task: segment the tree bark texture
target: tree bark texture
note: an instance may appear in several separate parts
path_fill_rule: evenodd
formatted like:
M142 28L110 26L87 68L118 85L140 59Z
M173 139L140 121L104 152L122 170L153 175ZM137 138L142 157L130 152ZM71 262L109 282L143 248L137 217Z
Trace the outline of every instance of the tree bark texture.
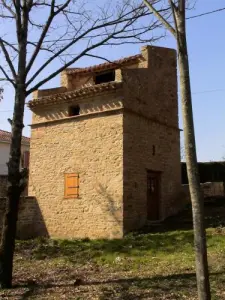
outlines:
M204 202L203 195L201 190L198 167L197 161L195 137L193 117L192 104L189 70L189 64L187 47L185 25L185 18L181 16L177 18L177 33L178 55L178 60L180 75L180 83L181 93L182 109L184 133L186 159L187 171L192 207L194 237L196 261L196 274L199 300L207 300L211 299L210 292L209 276L208 271L207 252L206 235L204 217Z
M27 6L21 7L20 0L16 2L17 17L16 20L18 47L18 68L15 80L15 93L14 112L12 122L12 133L10 151L10 155L8 165L8 177L7 200L6 210L4 218L0 251L0 287L5 288L11 288L12 284L13 261L15 246L16 231L20 196L24 186L23 179L23 175L20 171L21 149L22 132L24 127L23 123L26 94L26 66L27 44L28 20L28 11L26 7Z
M21 193L24 187L23 179L23 175L20 171L21 147L22 134L24 125L23 124L24 110L26 95L26 66L27 44L28 16L28 11L24 5L23 11L22 12L19 0L16 5L18 13L16 21L18 46L18 66L17 75L15 79L15 100L13 117L12 122L12 134L8 167L8 178L7 201L6 210L4 218L1 243L0 252L0 286L3 288L10 288L12 285L13 261L14 252L15 248L16 228L19 209L19 202Z
M10 288L12 285L13 259L14 252L15 246L16 230L16 226L18 215L20 195L21 195L23 185L21 183L23 179L20 170L21 148L22 131L23 127L24 104L25 102L25 91L22 86L19 86L15 96L15 103L13 119L12 124L12 137L10 151L10 157L8 165L8 182L7 197L6 210L4 218L0 251L0 286L3 288Z

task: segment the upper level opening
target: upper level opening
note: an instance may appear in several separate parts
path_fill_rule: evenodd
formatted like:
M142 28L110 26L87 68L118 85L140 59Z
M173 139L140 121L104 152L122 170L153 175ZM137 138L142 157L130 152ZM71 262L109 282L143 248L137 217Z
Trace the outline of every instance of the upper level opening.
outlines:
M80 115L80 106L78 105L72 105L74 106L70 106L68 110L68 115L69 117L73 116Z
M108 82L115 81L115 70L111 70L101 73L97 73L94 78L95 85L96 84L106 83Z

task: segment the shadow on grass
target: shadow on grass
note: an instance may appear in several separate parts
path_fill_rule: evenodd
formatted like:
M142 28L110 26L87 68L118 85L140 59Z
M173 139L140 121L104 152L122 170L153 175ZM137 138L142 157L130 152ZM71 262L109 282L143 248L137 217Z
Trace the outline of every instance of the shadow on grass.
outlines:
M142 233L148 233L150 232L159 233L178 230L193 230L192 216L191 205L189 204L183 211L178 214L174 216L169 217L163 222L159 224L146 226L139 231ZM220 226L225 227L225 197L209 197L204 200L204 204L205 224L206 228L215 228Z
M49 240L42 237L32 241L18 241L17 246L19 252L26 257L27 252L32 259L41 260L51 258L64 258L73 264L80 263L82 264L92 260L100 259L104 264L104 260L108 262L114 261L117 256L128 256L144 258L144 256L165 255L181 252L192 255L193 253L193 235L192 228L192 223L191 208L189 207L183 212L173 217L171 217L161 224L145 228L141 231L127 235L124 239L112 240L91 240L87 239L77 240ZM220 234L219 230L225 221L225 198L220 199L208 199L205 203L206 223L209 225L206 227L220 227L216 230ZM216 236L215 231L214 235L209 234L207 240L208 246L213 247L218 243L225 246L225 242L224 231L221 235Z
M58 258L65 258L73 263L85 263L94 259L99 258L110 260L110 255L113 261L118 256L122 255L123 256L143 257L143 255L147 255L153 256L157 254L168 254L180 251L184 251L187 253L192 252L193 246L193 233L190 231L174 231L176 232L166 233L133 234L127 235L124 239L112 240L90 240L86 239L80 240L58 240L38 239L31 241L18 241L17 246L17 251L26 257L26 253L30 252L30 258L33 259L40 260Z
M193 253L193 235L192 230L192 223L191 208L189 207L183 212L173 217L171 217L161 224L145 228L141 231L127 235L124 239L114 240L91 240L87 239L79 240L49 240L42 237L32 241L18 241L17 245L18 251L22 254L30 253L31 258L40 260L48 258L54 258L63 257L74 263L82 263L97 258L103 258L107 256L110 261L110 254L114 260L116 256L123 255L130 255L134 257L141 257L144 255L156 255L165 253L166 255L177 252ZM207 227L221 227L225 221L225 198L221 199L209 199L205 201L205 210ZM209 235L207 240L209 245L213 247L216 242L218 242L216 236ZM220 237L220 242L225 245L224 232Z
M88 279L81 282L79 286L73 283L76 278L71 276L70 272L66 272L67 278L63 275L59 282L54 282L52 278L46 281L36 283L36 282L18 286L16 287L26 289L20 299L42 299L46 293L54 294L51 299L62 299L57 297L54 293L61 293L61 295L66 295L66 299L92 299L91 296L97 293L100 300L114 299L196 299L196 279L194 273L179 273L184 270L177 268L176 272L181 274L155 276L142 278L141 277L140 269L135 270L133 258L139 262L147 262L147 267L157 265L157 260L151 264L149 262L154 256L158 257L162 265L167 261L170 266L175 263L180 264L179 259L190 261L193 254L193 234L192 230L187 230L192 228L191 209L189 208L177 216L167 219L162 225L158 226L146 228L143 231L127 235L124 239L118 240L91 240L86 239L80 240L51 240L40 238L33 240L17 242L17 251L24 259L39 260L50 260L54 265L54 258L58 259L62 258L72 263L72 269L76 270L76 264L83 264L100 262L100 266L105 259L110 265L110 258L113 262L112 266L115 266L115 258L124 256L128 259L123 263L127 263L129 270L133 270L137 276L130 278L125 278L107 279L108 272L103 280L96 280L97 272L89 273ZM209 231L207 240L208 246L216 256L212 256L215 265L215 260L219 254L223 261L223 250L225 247L225 238L224 231L220 234L221 227L225 219L225 199L209 199L205 202L206 222L208 227L219 227L218 230ZM225 277L223 272L211 274L212 290L214 294L224 290ZM116 276L116 267L109 276ZM170 253L173 256L171 261L169 257ZM192 270L185 265L186 270ZM221 265L219 270L223 270L223 265ZM163 270L159 272L163 275ZM222 253L217 251L221 249Z
M88 281L82 281L78 286L73 283L60 283L32 284L24 284L13 287L16 288L27 288L28 290L21 295L21 300L29 299L31 297L35 296L39 297L49 292L49 289L53 290L56 289L60 293L61 289L65 293L68 291L76 292L77 296L81 296L88 291L90 293L98 293L101 300L108 299L146 299L146 296L151 297L150 299L161 299L161 297L165 295L169 296L172 295L172 298L162 298L165 299L180 299L186 295L196 296L196 277L195 273L184 273L180 274L176 274L164 276L157 276L140 278L140 277L125 278L111 279L99 281L92 280ZM219 277L220 279L220 285L223 286L225 282L225 273L223 272L210 273L210 278L212 285L212 293L214 293L214 281L218 282ZM80 299L79 297L75 299Z

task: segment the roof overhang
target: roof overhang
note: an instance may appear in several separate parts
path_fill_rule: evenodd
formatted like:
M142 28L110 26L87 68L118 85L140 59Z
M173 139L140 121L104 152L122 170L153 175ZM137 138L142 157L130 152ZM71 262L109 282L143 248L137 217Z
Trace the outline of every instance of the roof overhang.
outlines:
M122 82L118 82L114 81L116 82L111 82L85 87L71 91L52 95L34 99L28 102L28 107L32 109L38 106L43 106L55 104L67 103L72 102L77 99L82 98L90 97L112 92L118 90L122 88Z
M132 56L123 58L118 60L112 61L108 61L104 63L88 67L82 68L69 68L64 70L64 74L65 73L68 75L84 75L90 73L94 73L101 72L113 69L116 69L139 62L142 59L144 59L142 55L143 54L139 54Z

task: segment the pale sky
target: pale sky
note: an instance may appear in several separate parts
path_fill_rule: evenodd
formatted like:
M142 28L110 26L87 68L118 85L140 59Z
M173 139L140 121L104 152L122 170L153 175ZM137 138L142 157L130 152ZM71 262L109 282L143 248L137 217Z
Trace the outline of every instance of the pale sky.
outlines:
M216 13L188 20L187 19L188 46L190 62L190 68L193 102L194 118L196 134L198 161L221 160L225 155L225 83L225 41L224 37L225 19L225 10ZM132 55L136 54L140 52L140 45L133 44L119 46L103 47L97 51L98 55L103 56L110 60ZM7 118L12 118L13 104L13 89L8 85L4 85L4 98L0 105L0 129L11 131ZM195 5L195 9L188 12L187 16L192 16L225 7L225 0L198 0ZM25 122L24 135L29 136L30 134L31 113L27 107L25 113ZM168 34L167 38L162 39L158 45L172 48L176 47L173 37ZM83 66L92 65L101 62L93 57L76 62L76 66ZM60 86L59 76L44 86L43 88ZM180 128L182 128L181 113L180 115Z

